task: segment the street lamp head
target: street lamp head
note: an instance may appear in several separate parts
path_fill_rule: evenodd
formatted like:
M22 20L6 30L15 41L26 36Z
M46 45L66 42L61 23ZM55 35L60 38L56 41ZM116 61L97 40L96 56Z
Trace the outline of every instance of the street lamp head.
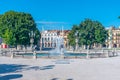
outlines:
M29 35L30 37L30 32Z
M34 38L35 37L35 33L33 33Z
M35 34L32 30L29 34L30 37L34 37L35 35Z
M78 35L78 31L76 31L75 34L76 38Z
M31 49L33 49L34 43L34 38L35 34L32 30L29 34L30 38Z
M34 34L32 30L31 32L31 36L35 35Z

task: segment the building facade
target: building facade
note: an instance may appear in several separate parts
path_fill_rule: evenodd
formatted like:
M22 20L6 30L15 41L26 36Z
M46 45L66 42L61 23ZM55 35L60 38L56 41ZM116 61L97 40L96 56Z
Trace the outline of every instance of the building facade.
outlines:
M46 48L55 48L58 43L58 40L62 42L60 43L63 44L65 48L66 47L68 46L68 41L67 36L70 31L68 30L62 30L64 31L58 30L45 30L47 31L43 31L41 32L41 36L40 45L41 49Z
M108 40L105 42L108 44L105 44L109 47L107 48L119 48L120 46L120 28L119 28L112 27L108 29Z

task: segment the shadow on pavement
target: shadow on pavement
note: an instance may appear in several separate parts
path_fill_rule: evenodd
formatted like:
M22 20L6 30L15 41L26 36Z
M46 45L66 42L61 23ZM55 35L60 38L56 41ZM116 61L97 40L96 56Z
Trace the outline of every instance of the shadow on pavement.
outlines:
M21 74L9 74L11 75L0 76L0 80L9 80L13 79L20 78L24 75Z
M39 70L47 70L52 69L56 66L54 65L40 66L35 66L25 65L11 64L0 64L0 74L3 74L1 75L3 76L0 75L0 80L9 80L23 77L23 75L21 74L15 74L15 73L29 70L36 70L34 71ZM10 74L9 75L9 73L10 73ZM12 74L11 75L11 73L12 73Z
M0 74L8 73L15 72L19 72L25 68L26 66L27 68L27 65L23 65L11 64L0 64Z
M49 80L62 80L60 78L54 78ZM69 78L69 79L66 79L66 80L74 80L75 79ZM65 80L65 79L64 79Z
M10 73L19 72L25 71L28 70L47 70L52 69L56 66L54 65L40 66L33 66L25 65L11 64L0 64L0 74Z
M33 66L26 69L28 70L32 70L30 69L35 70L43 70L54 69L52 68L56 65L50 65L46 66L38 67L40 66Z

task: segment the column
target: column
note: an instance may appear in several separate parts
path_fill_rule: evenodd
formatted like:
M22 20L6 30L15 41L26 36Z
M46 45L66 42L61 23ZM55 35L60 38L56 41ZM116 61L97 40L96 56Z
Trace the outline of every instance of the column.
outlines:
M43 40L44 42L44 47L45 49L45 44L46 40L45 42L45 36Z
M42 42L43 38L41 36L40 45L40 52L42 49L42 45L43 43Z
M87 49L87 53L86 58L89 59L89 55L90 51L91 50Z

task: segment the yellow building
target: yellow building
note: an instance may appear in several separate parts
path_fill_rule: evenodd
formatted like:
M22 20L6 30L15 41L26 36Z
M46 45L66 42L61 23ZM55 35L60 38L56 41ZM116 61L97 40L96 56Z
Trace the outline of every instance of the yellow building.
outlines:
M112 28L108 29L108 37L107 44L108 48L119 48L120 46L120 28L110 27Z

